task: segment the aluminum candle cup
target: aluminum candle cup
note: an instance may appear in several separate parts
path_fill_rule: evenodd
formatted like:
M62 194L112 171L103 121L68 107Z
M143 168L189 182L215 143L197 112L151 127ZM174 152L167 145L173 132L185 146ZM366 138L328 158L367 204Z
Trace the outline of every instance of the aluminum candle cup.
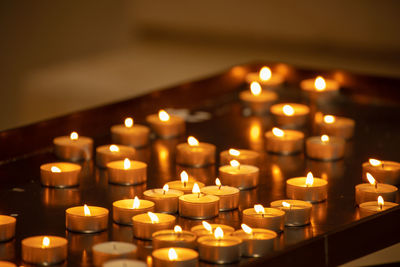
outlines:
M128 146L120 145L103 145L105 146L100 146L96 148L96 163L99 167L103 168L107 167L107 163L111 162L116 161L124 160L125 158L132 159L133 159L134 156L136 151L134 148Z
M230 165L224 165L219 168L219 176L222 183L223 184L239 188L240 190L252 188L258 186L259 180L259 168L254 166L248 165L241 165L238 167L234 167Z
M194 233L187 231L176 232L173 230L163 230L161 231L155 232L152 236L152 245L154 250L157 249L171 247L181 247L195 249L196 247L196 242L195 242L197 237Z
M272 130L265 133L266 143L265 142L266 150L269 152L286 155L298 153L303 151L304 143L304 135L302 132L294 130L282 130L275 128L276 133ZM282 135L275 135L280 134Z
M355 186L355 196L356 204L360 204L366 202L375 201L375 203L378 196L382 196L385 201L392 202L396 202L396 195L398 190L396 186L391 185L387 184L378 183L376 187L373 185L369 183L362 183L364 184L359 184Z
M235 230L233 227L227 225L219 224L210 224L211 228L211 231L207 230L202 224L194 226L189 230L194 233L195 233L198 238L203 236L212 235L213 235L216 228L219 227L222 229L225 236L231 235Z
M93 246L92 250L93 256L93 264L96 266L100 266L107 261L115 259L122 259L120 258L128 259L132 259L136 257L137 246L133 244L125 242L109 241L111 242L106 242L97 244Z
M49 187L60 187L58 188L77 186L79 183L79 175L81 170L81 166L77 164L60 162L56 162L54 163L50 163L44 164L40 166L41 180L42 185Z
M138 147L143 147L147 145L149 141L149 137L150 129L146 126L136 124L132 125L127 125L131 127L122 124L120 125L115 125L111 127L111 134L112 142L118 144L129 146Z
M206 186L201 189L202 194L218 196L219 198L219 210L222 211L232 210L238 208L239 202L239 194L240 190L235 187L225 186Z
M159 115L157 114L153 114L146 117L146 120L155 134L160 137L163 138L169 138L176 137L182 135L185 131L185 121L181 117L170 115L167 114L168 117L162 118L165 120L161 120Z
M359 205L359 209L360 215L361 218L375 214L380 212L394 207L399 205L397 203L389 202L384 202L384 204L382 206L378 204L379 203L375 200L376 201L371 201L362 203Z
M240 238L233 236L225 236L220 239L216 239L213 235L207 235L198 238L198 248L200 259L201 260L208 262L220 264L234 263L240 260L241 249L242 241Z
M148 266L145 262L137 260L123 259L115 259L117 260L112 260L108 261L103 264L103 267L148 267Z
M123 199L125 200L121 200L113 202L113 219L115 223L127 225L132 225L132 217L139 214L143 213L152 212L154 211L155 204L152 201L140 199L137 200L139 204L139 205L136 204L134 199Z
M151 201L155 203L155 212L176 213L178 212L178 198L184 194L182 191L170 189L166 191L162 189L149 189L151 190L146 190L143 194L143 198L147 200Z
M0 266L3 267L17 267L14 263L5 261L0 261Z
M306 177L297 177L295 178L291 178L286 181L286 194L288 198L300 200L307 201L314 203L319 202L326 200L327 196L327 181L319 178L314 178L312 185L306 185Z
M248 90L240 92L239 96L240 100L244 103L244 105L250 108L253 113L260 114L265 113L269 111L269 108L273 102L277 101L278 97L278 96L275 92L267 91L268 90L261 91L257 94L253 94L251 90Z
M312 205L308 202L303 201L299 200L292 200L286 199L288 200L282 200L274 201L270 204L272 208L276 208L285 211L285 226L301 226L309 224L311 215Z
M273 251L277 235L274 231L258 228L253 228L251 233L249 234L243 231L244 230L239 230L235 231L232 235L241 239L243 243L242 246L241 255L247 257L260 257L265 255Z
M191 267L198 266L198 260L199 254L195 250L187 248L182 248L175 247L171 248L163 248L152 251L153 263L153 267ZM177 257L171 260L170 249L175 250L173 255Z
M215 145L200 142L198 145L191 145L187 143L182 143L177 145L176 150L176 163L182 165L196 167L200 167L215 164L215 157L216 149Z
M345 139L349 139L353 137L354 132L355 122L353 119L342 117L337 116L325 115L321 121L317 122L317 126L318 126L320 130L320 134L325 134L330 136L334 136L341 137Z
M260 163L260 153L255 151L243 149L229 149L231 150L226 150L221 152L220 155L220 165L229 165L230 160L237 160L240 164L258 166Z
M218 196L210 195L206 195L199 193L193 194L187 194L179 197L179 215L183 217L194 219L205 219L212 218L218 216L219 210L219 202L220 198Z
M247 74L245 78L247 83L250 84L255 81L259 83L262 87L264 89L275 89L281 85L284 81L284 77L279 73L272 73L270 69L267 67L268 68L263 68L258 72L252 72Z
M113 161L106 164L108 173L108 179L109 183L115 184L126 185L134 185L143 183L147 181L147 164L143 162L139 161L132 161L128 159L124 159L126 160Z
M306 150L307 156L313 159L322 160L336 160L340 159L344 157L346 140L344 138L322 135L324 136L316 136L307 138L306 143Z
M174 216L168 214L158 213L154 213L157 217L159 221L152 221L150 217L147 213L143 213L145 214L140 214L136 215L132 218L133 224L133 233L136 238L148 240L152 240L152 234L158 231L162 230L173 229L176 219Z
M254 208L244 209L242 216L242 222L247 225L253 228L265 228L274 231L278 233L284 230L285 212L281 210L273 208L264 208L264 213L257 213Z
M105 208L93 206L87 206L87 209L83 206L78 206L76 207L68 208L66 211L66 226L67 230L75 232L84 233L94 233L106 230L108 226L108 217L109 211Z
M12 239L15 235L16 219L13 217L5 215L0 215L0 242L6 241Z
M366 162L362 164L363 173L362 176L364 181L367 181L366 174L368 172L380 183L395 185L396 185L400 184L400 163L392 161L380 161L376 160L375 166L370 163L371 162Z
M64 160L70 161L74 161L89 160L92 158L93 150L93 139L88 137L80 136L76 135L72 132L71 136L65 136L57 137L53 139L54 148L54 152L57 157Z
M23 239L21 243L21 252L22 260L27 263L43 265L50 265L62 262L66 260L68 251L67 244L68 243L66 239L61 237L55 236L35 236Z
M170 189L177 190L182 192L185 194L190 194L192 193L192 189L195 183L197 183L199 187L200 188L201 188L205 186L203 183L196 181L189 181L185 183L180 182L182 181L177 180L176 181L172 181L167 183Z
M299 127L304 125L307 121L310 110L308 106L300 104L292 103L282 103L280 104L276 104L271 106L270 111L274 118L276 123L281 126L290 127Z

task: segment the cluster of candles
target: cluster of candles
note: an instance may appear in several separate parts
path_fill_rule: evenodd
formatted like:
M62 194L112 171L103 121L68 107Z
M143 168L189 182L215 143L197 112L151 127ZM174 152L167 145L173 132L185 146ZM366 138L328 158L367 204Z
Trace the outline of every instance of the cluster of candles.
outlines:
M207 186L191 177L184 170L180 174L180 179L166 183L162 188L150 189L143 193L143 199L124 199L113 202L112 218L115 223L133 226L133 236L139 239L152 240L153 251L151 261L154 266L196 266L199 259L213 263L230 263L238 261L242 257L259 257L273 250L276 237L287 227L309 225L313 203L327 200L328 182L309 173L305 176L291 178L286 181L286 199L271 202L269 207L257 204L242 211L242 229L236 230L226 225L210 224L205 221L187 231L176 225L176 213L185 218L202 220L216 217L220 212L239 208L239 191L257 187L259 183L260 152L243 149L229 149L220 153L219 178L215 178L215 185ZM303 126L308 120L310 109L307 105L292 103L272 104L279 99L275 90L284 82L283 77L273 73L265 66L259 73L250 73L247 77L251 89L240 93L240 98L255 114L270 112L279 126L265 133L266 151L279 154L289 154L302 152L304 146L308 157L321 160L336 160L344 157L346 139L352 138L355 120L331 115L326 115L315 119L321 136L310 137L304 142L304 132L293 129ZM147 163L135 161L135 149L148 145L151 130L161 138L170 138L183 135L185 131L185 122L182 118L168 114L164 109L157 114L147 116L146 120L150 127L135 124L132 118L127 118L124 124L111 127L112 144L96 147L96 162L99 167L107 169L109 183L121 185L137 185L147 182ZM400 179L400 163L371 159L362 165L363 179L369 181L355 186L355 199L362 217L382 211L395 206L397 187L391 184L398 184ZM89 160L93 157L93 140L73 132L68 136L57 137L53 140L56 157L69 162L56 162L43 164L40 168L42 186L58 188L79 186L80 165L74 162ZM22 240L22 259L26 262L36 264L55 264L67 259L67 239L56 236L34 236ZM65 226L68 231L85 234L101 232L108 228L109 210L105 208L85 205L66 209ZM94 266L143 266L134 260L136 256L136 245L129 243L112 241L96 244L92 249ZM200 142L194 136L189 136L186 143L178 144L176 148L176 163L184 166L201 167L216 164L216 145ZM301 82L301 88L313 98L330 97L338 92L339 86L336 81L318 78ZM0 242L14 238L16 218L0 215Z

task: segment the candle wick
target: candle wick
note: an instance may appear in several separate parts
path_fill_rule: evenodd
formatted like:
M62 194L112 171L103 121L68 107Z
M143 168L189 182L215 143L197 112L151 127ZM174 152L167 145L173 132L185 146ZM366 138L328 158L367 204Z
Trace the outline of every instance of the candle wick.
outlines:
M382 212L383 206L382 204L379 204L380 209Z
M222 184L218 186L219 191L220 190L222 186Z
M182 183L184 184L184 188L186 188L186 182Z
M113 249L116 250L117 248L116 249L116 244L113 244Z
M200 191L198 194L198 198L200 198L200 193L201 195Z
M265 214L263 213L262 213L262 217L263 219Z
M167 194L166 193L165 189L164 191L163 189L163 195Z
M375 186L376 191L378 187L378 183L376 181L375 184L374 183Z

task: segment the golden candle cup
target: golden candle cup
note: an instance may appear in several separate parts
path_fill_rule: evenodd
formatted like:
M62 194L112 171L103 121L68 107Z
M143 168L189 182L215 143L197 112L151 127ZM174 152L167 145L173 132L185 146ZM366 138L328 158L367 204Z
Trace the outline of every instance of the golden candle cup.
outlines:
M134 203L134 199L122 199L124 200L120 200L113 202L113 219L115 223L126 225L132 225L132 217L134 216L142 213L153 212L155 206L154 202L148 200L140 199L139 202L139 207L135 208L133 208Z
M397 203L389 202L384 202L384 205L380 206L376 200L375 201L371 201L362 203L359 205L359 209L360 215L361 218L369 216L383 211L394 207L399 205Z
M242 230L235 231L232 235L241 238L243 243L242 246L241 255L245 257L261 257L268 254L274 250L277 234L273 231L265 229L259 228L253 228L251 234L246 233Z
M245 77L246 83L250 84L255 81L259 83L262 87L263 89L267 89L274 90L276 89L283 84L285 80L283 76L279 73L274 72L269 79L263 81L260 77L259 72L250 72L252 73L248 73Z
M324 78L325 84L325 88L320 90L316 89L315 84L315 80L314 78L312 79L307 79L303 80L300 82L300 86L303 92L306 92L312 99L317 98L325 98L332 97L338 94L340 87L339 83L335 80L329 79Z
M378 183L382 183L387 184L396 185L400 184L400 164L399 162L389 161L381 161L379 165L375 166L371 165L368 161L362 164L362 169L363 171L362 176L364 181L368 181L366 177L367 172L371 174L378 182Z
M91 215L85 215L84 206L78 206L74 207L66 209L66 226L67 230L74 232L85 233L94 233L106 230L108 226L108 217L109 211L105 208L93 206L88 206Z
M219 224L210 224L211 228L211 231L209 231L201 224L199 225L194 226L189 230L192 232L196 234L197 238L208 235L213 235L216 228L219 227L223 230L224 236L227 236L232 234L235 230L233 227L227 225Z
M258 95L254 95L250 90L246 90L239 93L239 99L243 102L246 107L249 107L252 112L256 114L261 114L266 113L268 112L271 105L278 100L278 95L274 92L264 90Z
M398 190L396 186L391 185L387 184L378 183L376 187L373 185L369 183L362 183L364 184L359 184L355 186L355 196L356 204L360 205L360 204L365 202L376 201L379 196L382 196L385 201L392 202L396 202L396 195Z
M158 231L163 230L171 229L174 227L176 219L175 216L167 214L161 213L153 213L158 217L159 221L157 222L152 222L148 214L144 213L145 214L139 214L132 217L133 225L133 233L136 238L148 240L152 240L152 234Z
M244 210L243 209L242 218L242 222L247 225L253 228L263 228L268 229L274 231L278 233L284 230L285 212L281 210L274 208L264 208L265 213L263 214L256 212L254 208L249 208Z
M108 173L108 179L109 183L123 185L134 185L141 184L147 181L147 164L143 162L139 161L131 161L130 159L130 164L128 168L125 168L125 160L120 160L116 161L113 161L106 164L107 169Z
M319 121L317 121L317 127L319 128L319 132L321 135L324 134L331 136L335 136L345 138L343 139L348 139L352 138L354 134L355 122L353 119L338 116L334 116L334 120L335 119L332 123L328 123L323 120Z
M102 266L102 264L110 260L117 259L134 259L136 255L137 246L133 244L125 242L110 241L108 242L100 243L93 246L92 250L93 258L93 262L94 266Z
M236 156L229 153L229 150L222 151L220 154L220 165L229 165L230 160L237 160L240 164L257 166L260 164L260 160L261 156L259 152L250 150L242 149L236 149L238 150L240 154Z
M153 233L152 238L152 245L154 250L157 249L171 247L181 247L193 249L196 249L196 241L197 237L196 234L192 233L193 232L183 230L182 232L176 232L173 230L164 230Z
M233 263L240 260L242 240L240 238L233 236L225 236L220 239L216 239L214 236L208 235L197 238L198 248L200 259L207 262L221 264Z
M306 184L306 177L297 177L295 178L291 178L286 181L286 194L288 198L306 201L313 203L320 202L326 200L327 196L327 188L328 182L322 179L318 178L314 178L313 184L308 186Z
M240 165L240 167L235 167L228 165L223 166L219 167L219 177L222 184L231 186L239 188L241 190L253 188L258 186L259 180L259 168L255 166L247 165Z
M70 136L61 136L53 139L54 148L54 152L57 157L63 160L70 161L76 161L89 160L92 158L93 150L93 139L88 137L80 136L75 140L71 140Z
M281 126L293 128L299 127L303 126L307 122L310 111L310 108L307 106L302 104L292 103L279 103L281 104L276 104L271 106L270 111L273 116L276 123ZM283 109L285 105L289 105L293 108L294 112L292 115L286 115L283 111Z
M15 236L16 218L15 218L11 216L4 215L0 215L0 242L2 242L10 240Z
M182 135L185 131L185 122L182 118L177 116L171 115L170 116L168 121L161 121L159 118L158 114L153 114L146 117L146 120L153 132L158 136L162 138L171 138L176 137Z
M205 186L204 183L198 182L200 181L190 180L184 184L179 180L174 180L176 181L171 181L167 183L170 189L182 191L185 194L191 194L194 184L197 183L200 189Z
M219 202L220 198L218 196L210 195L205 195L201 193L195 194L189 194L183 195L179 197L179 215L183 217L194 219L205 219L212 218L218 216L219 210Z
M127 259L117 259L115 260L110 260L104 263L103 266L104 267L148 267L148 265L143 261Z
M169 252L170 248L163 248L155 250L152 253L153 263L153 267L194 267L198 266L198 262L199 254L195 250L187 248L183 248L173 247L177 255L177 259L173 260L169 260Z
M282 136L275 136L271 130L265 133L266 142L265 143L265 147L268 152L285 155L295 154L303 151L304 143L304 133L294 130L282 130L285 134Z
M60 263L66 260L68 251L67 245L68 241L64 238L56 236L34 236L23 239L21 243L21 256L23 261L31 264L50 265ZM43 245L43 239L47 237L49 239L50 243L46 246Z
M303 226L309 224L311 215L312 205L308 202L297 200L285 199L287 200L279 200L271 202L270 205L272 208L276 208L285 211L285 226ZM281 203L284 202L291 204L288 208Z
M71 187L79 185L79 178L81 170L81 166L77 164L72 163L60 162L50 163L44 164L40 166L41 180L42 185L48 187L56 187L58 188ZM54 167L58 169L54 172ZM53 171L52 170L53 167Z
M239 194L240 190L235 187L227 186L207 186L202 188L201 189L201 193L208 195L212 195L220 197L219 198L219 210L221 211L225 211L232 210L238 208L239 202Z
M182 143L177 145L176 150L176 163L181 165L195 167L201 167L210 165L215 163L215 159L216 149L215 145L207 143L201 142L197 145L192 146L187 143Z
M178 211L178 206L179 200L178 202L179 197L183 195L184 194L183 192L179 190L169 189L168 191L164 191L164 190L160 188L161 189L154 189L146 190L143 194L143 198L147 200L151 201L155 203L155 206L154 211L156 212L169 213L177 213Z
M329 136L327 141L322 141L320 136L316 136L307 138L306 143L306 153L309 158L320 160L331 161L340 159L344 157L346 141L340 137Z
M111 151L109 147L113 145L104 145L96 148L96 163L99 167L103 168L107 168L107 163L114 161L124 160L126 158L133 160L135 153L135 149L131 147L122 145L114 145L118 147L118 151Z
M135 124L131 127L127 127L122 124L120 125L115 125L111 127L111 138L113 143L129 146L137 148L146 146L149 142L150 129L146 126Z

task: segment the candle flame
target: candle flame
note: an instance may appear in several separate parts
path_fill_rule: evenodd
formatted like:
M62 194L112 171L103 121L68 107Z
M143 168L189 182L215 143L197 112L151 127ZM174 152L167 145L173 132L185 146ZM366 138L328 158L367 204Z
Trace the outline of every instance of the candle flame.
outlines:
M125 158L124 161L124 168L125 170L131 168L131 161L127 158Z
M371 185L375 185L376 183L376 181L372 175L368 172L367 171L366 176L368 180Z
M215 183L217 187L218 185L218 187L222 185L220 179L218 178L216 178Z
M378 197L377 201L379 206L382 208L384 205L384 200L382 196L378 196Z
M271 79L272 73L270 68L266 66L262 67L259 73L259 76L260 80L265 81L267 81Z
M250 86L250 90L253 95L256 96L260 95L262 91L261 85L257 82L255 82L255 81L251 83Z
M140 201L138 197L136 195L133 201L132 209L138 209L140 206Z
M50 239L46 236L45 236L42 241L42 248L46 248L49 247L50 243Z
M134 122L132 118L131 117L127 117L129 118L126 118L124 122L125 126L125 127L130 128L133 126Z
M168 184L165 184L162 189L163 189L164 192L168 192L169 191L169 187Z
M180 175L181 179L181 181L184 185L185 184L188 182L188 175L186 171L182 171Z
M317 91L321 91L325 90L326 86L326 83L323 77L319 76L315 79L314 85Z
M159 118L159 120L165 122L170 120L170 117L168 113L164 110L160 110L158 114Z
M290 116L294 115L294 110L292 106L290 105L284 105L283 108L283 113L288 116Z
M211 233L212 233L212 227L208 222L204 221L202 221L202 224L205 229Z
M178 256L174 248L170 248L168 252L168 257L170 261L174 261L178 259Z
M224 233L221 227L217 227L215 230L214 235L215 238L219 240L223 238L224 234Z
M174 232L177 233L182 233L182 229L181 226L177 225L174 227Z
M240 165L239 161L235 160L231 160L230 163L230 164L232 167L239 168L240 166Z
M321 141L324 142L328 142L329 141L329 137L326 135L322 135L321 137Z
M254 205L254 210L255 210L257 214L265 214L265 210L263 206L264 205L259 204L255 204L257 205Z
M375 167L381 165L382 163L382 161L375 159L371 159L373 158L369 159L369 163L373 166Z
M72 132L70 135L70 139L72 140L76 140L80 137L79 136L77 132Z
M194 137L193 136L189 136L187 140L188 144L191 146L197 146L199 145L199 141Z
M56 166L52 166L51 168L51 172L56 173L61 173L61 169Z
M246 234L252 234L252 230L253 232L252 228L245 224L241 224L241 227Z
M85 203L84 205L84 216L91 216L91 213L89 208Z
M272 130L273 135L279 137L283 137L284 135L284 131L276 127L275 126Z
M306 180L306 186L312 186L314 181L314 178L311 172L308 172Z
M335 117L331 115L325 115L323 118L324 122L328 124L331 124L335 122Z
M110 151L113 152L119 152L119 147L116 145L110 145L109 148Z
M151 222L154 223L158 223L159 221L159 219L157 215L151 212L149 212L147 213L150 218Z
M229 154L233 156L239 156L240 155L240 151L235 149L229 149Z
M282 206L286 208L290 208L291 204L290 206L290 203L283 201L282 204Z
M200 193L200 189L198 184L196 183L195 182L192 189L192 193L195 194L199 194Z

